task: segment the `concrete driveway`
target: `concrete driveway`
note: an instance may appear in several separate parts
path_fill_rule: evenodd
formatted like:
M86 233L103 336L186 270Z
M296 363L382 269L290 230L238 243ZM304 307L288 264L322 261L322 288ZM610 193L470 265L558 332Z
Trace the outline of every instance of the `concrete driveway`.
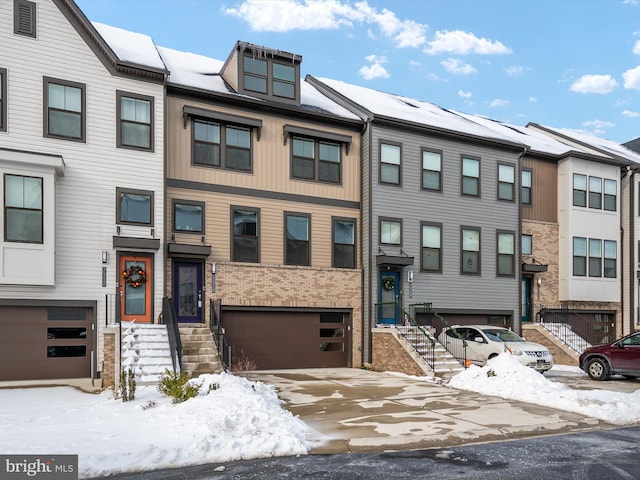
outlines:
M604 422L577 414L510 400L457 390L438 384L402 376L359 369L340 368L336 369L310 369L249 372L244 375L252 380L274 385L286 408L315 430L311 438L311 453L375 452L440 447L506 439L614 427Z

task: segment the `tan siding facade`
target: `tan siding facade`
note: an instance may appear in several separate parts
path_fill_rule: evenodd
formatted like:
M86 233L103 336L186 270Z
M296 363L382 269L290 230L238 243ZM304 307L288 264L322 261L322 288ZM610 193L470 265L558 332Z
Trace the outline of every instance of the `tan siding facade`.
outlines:
M523 205L522 212L522 216L523 220L531 220L545 222L557 222L557 201L558 195L557 190L558 174L557 163L526 157L523 159L522 170L532 170L532 205Z

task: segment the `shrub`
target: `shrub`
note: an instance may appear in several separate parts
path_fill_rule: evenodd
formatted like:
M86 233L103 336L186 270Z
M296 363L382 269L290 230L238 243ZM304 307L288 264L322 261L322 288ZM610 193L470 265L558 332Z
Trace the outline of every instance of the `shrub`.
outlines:
M256 370L256 362L246 356L244 350L241 351L239 356L234 356L229 370L232 373L239 373L248 371L252 371Z
M184 372L173 372L167 369L161 379L157 389L164 395L172 398L172 402L174 404L183 402L198 395L201 385L189 383L189 375Z
M135 399L136 382L135 377L133 370L130 367L127 371L123 370L120 375L120 382L119 387L120 395L123 401L124 402L131 401Z

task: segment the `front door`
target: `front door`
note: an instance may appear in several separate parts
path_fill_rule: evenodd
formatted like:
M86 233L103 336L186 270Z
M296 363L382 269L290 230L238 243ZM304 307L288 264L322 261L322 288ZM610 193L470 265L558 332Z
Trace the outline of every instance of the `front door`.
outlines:
M203 323L202 309L203 299L203 264L200 262L182 261L173 261L173 296L174 306L177 316L178 323Z
M132 255L124 254L119 257L120 314L121 321L135 322L140 323L151 323L153 319L152 302L153 264L152 257L147 255Z
M531 322L531 295L532 277L523 277L522 280L521 305L521 317L523 323Z
M390 271L380 271L379 297L381 305L379 307L378 322L382 324L399 324L399 279L400 277L398 272Z

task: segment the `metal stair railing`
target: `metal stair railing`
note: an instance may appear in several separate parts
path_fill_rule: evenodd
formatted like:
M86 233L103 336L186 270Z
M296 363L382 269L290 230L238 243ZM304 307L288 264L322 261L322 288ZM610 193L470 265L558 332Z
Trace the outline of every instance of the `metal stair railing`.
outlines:
M162 317L163 321L167 326L167 330L170 348L172 363L174 372L179 372L181 367L182 357L182 347L179 329L174 308L173 303L170 297L164 297L163 300Z
M608 318L598 321L594 315L601 315L591 312L582 310L572 309L565 305L555 306L540 305L537 315L541 325L556 336L559 340L578 353L582 353L582 351L592 345L599 344L608 343L613 339L612 334L613 326Z
M221 310L221 299L211 299L209 304L210 312L210 329L214 338L218 351L218 355L224 369L228 371L230 370L232 361L232 351L231 346L227 344L224 327L222 327Z
M442 331L451 327L447 321L433 309L431 303L426 302L422 303L417 303L409 305L413 317L415 322L422 325L430 331L434 338L438 340L451 355L466 369L470 364L467 357L467 341L459 334L455 328L448 330L451 334L440 337Z

